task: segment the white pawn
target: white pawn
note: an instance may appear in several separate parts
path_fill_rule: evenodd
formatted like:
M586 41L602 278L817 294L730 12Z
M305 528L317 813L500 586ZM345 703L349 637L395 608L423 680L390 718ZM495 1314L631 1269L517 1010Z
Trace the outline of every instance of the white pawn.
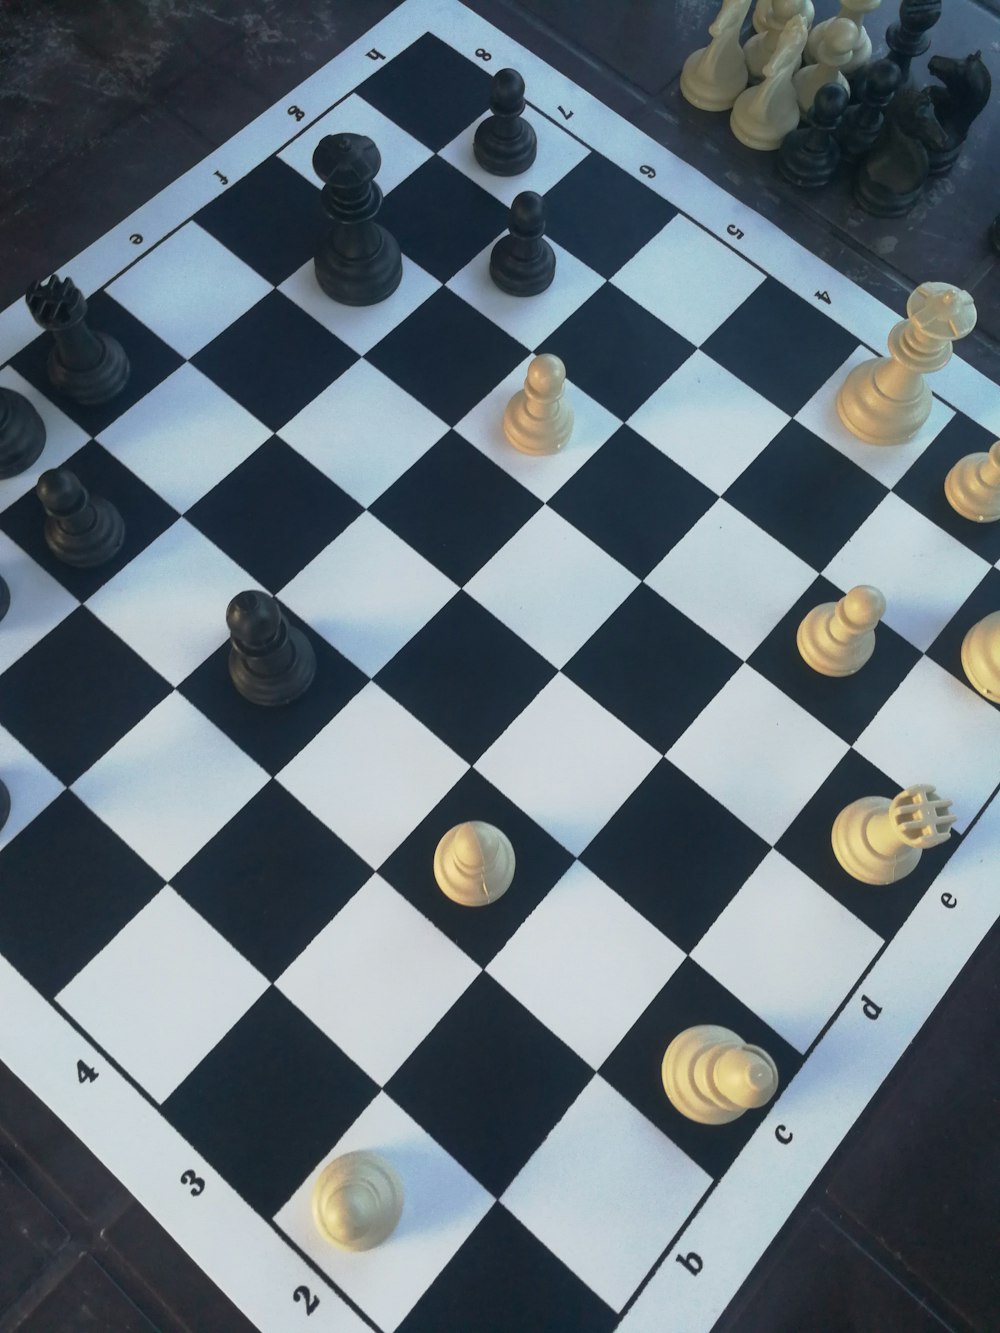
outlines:
M781 33L786 23L795 16L802 15L808 26L814 12L811 0L775 0L767 6L767 14L762 26L742 49L752 83L760 82L764 76L764 69L776 50ZM754 13L754 25L757 29L760 3Z
M875 648L875 628L884 614L886 605L884 595L871 585L859 585L849 590L839 601L820 604L807 613L799 625L796 640L798 649L805 662L816 671L827 676L840 677L856 673L870 658Z
M963 641L961 652L962 665L969 682L981 694L993 703L1000 703L1000 611L987 615L968 631Z
M356 1151L340 1156L326 1166L315 1181L312 1197L312 1212L315 1225L324 1238L346 1250L361 1251L370 1249L386 1240L398 1224L403 1208L403 1188L399 1176L388 1161L375 1153Z
M795 75L793 81L800 110L805 114L810 111L819 88L831 82L838 82L849 93L850 85L841 70L851 60L854 49L860 40L860 31L857 24L848 18L835 18L825 29L816 47L816 63L802 68Z
M564 393L566 371L563 362L554 354L541 354L534 358L528 368L524 388L513 395L505 409L503 427L506 438L519 451L531 454L552 454L562 448L570 438L573 425L573 410Z
M933 786L923 784L905 790L891 801L877 796L862 798L851 803L837 817L832 828L832 846L839 863L846 872L862 882L875 885L895 883L913 871L919 862L923 849L937 845L947 840L957 817L950 814L951 801L939 797Z
M872 53L872 42L864 27L864 16L880 7L882 0L841 0L841 7L837 17L851 20L858 28L859 38L848 61L841 68L843 75L850 75L859 69L870 60ZM812 30L805 53L805 60L809 63L815 63L820 59L819 48L824 32L835 19L826 19Z
M723 0L722 6L708 30L713 39L710 44L691 53L684 62L680 82L681 92L688 102L701 110L718 111L729 109L746 86L749 77L739 40L741 28L752 0Z
M748 147L764 151L777 149L786 135L799 125L800 111L793 83L793 77L801 62L801 56L808 34L805 18L800 14L790 18L782 30L774 53L764 68L764 82L746 90L738 97L731 112L730 126L735 136Z
M739 1118L748 1110L762 1107L773 1097L778 1085L778 1072L774 1061L759 1047L745 1044L735 1032L717 1025L698 1025L685 1030L673 1039L665 1052L661 1066L663 1088L674 1107L688 1118L703 1124L724 1124Z
M954 510L967 519L978 522L992 522L1000 520L1000 439L991 445L988 452L977 452L967 455L954 464L946 476L944 487L946 498Z
M464 906L483 906L494 902L506 893L512 881L515 869L515 857L511 842L501 830L483 821L471 821L455 826L442 836L435 851L433 866L435 878L439 887L450 899Z
M775 0L758 0L752 15L752 23L756 34L765 34L769 29L769 25ZM804 7L801 12L807 23L807 27L812 25L815 13L813 0L804 0Z

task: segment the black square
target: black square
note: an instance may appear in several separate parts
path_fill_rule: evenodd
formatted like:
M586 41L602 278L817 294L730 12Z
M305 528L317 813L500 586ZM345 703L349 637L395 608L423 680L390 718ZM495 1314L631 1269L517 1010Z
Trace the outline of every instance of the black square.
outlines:
M282 440L273 438L260 447L187 511L186 518L268 590L281 589L358 516L362 507Z
M281 428L358 359L358 355L279 292L271 292L190 359L195 366L273 431Z
M841 366L856 349L858 340L811 304L771 277L767 277L731 316L701 346L707 355L789 415L794 415Z
M195 216L196 222L275 287L314 257L329 224L320 201L321 183L318 177L313 185L297 171L276 157L271 157L229 187Z
M489 69L477 65L431 34L425 34L379 69L357 88L357 93L410 134L435 151L441 149L467 127L472 134L473 123L489 111L491 80Z
M770 850L767 844L724 807L665 758L658 764L582 853L580 860L678 946L690 952ZM667 820L670 828L670 861L650 855L650 830L665 826Z
M692 353L694 346L612 285L605 284L546 340L545 350L557 355L565 362L570 380L622 420L631 416Z
M886 487L797 422L791 420L726 491L724 499L817 570L823 569L886 495Z
M63 792L0 852L0 944L4 957L42 994L51 999L161 890L163 880L72 793Z
M110 580L175 521L179 515L163 499L99 444L90 442L62 464L77 476L91 495L107 500L116 507L124 520L125 532L123 544L114 558L98 566L87 568L75 567L60 560L50 551L45 540L45 514L34 489L27 491L0 516L0 527L73 596L84 601Z
M377 1086L351 1060L278 991L270 988L221 1040L161 1106L166 1119L258 1213L269 1218L280 1209L377 1093Z
M360 887L372 872L359 857L277 783L271 781L249 802L172 879L173 886L189 904L273 982Z
M536 1019L485 972L478 977L386 1085L386 1092L495 1196L500 1195L576 1099L592 1075L585 1063Z
M415 312L368 353L366 359L451 426L457 423L525 358L526 348L448 289L441 288L425 301Z
M568 662L563 673L661 753L665 753L740 666L739 658L647 586L641 583Z
M957 413L918 457L893 489L903 499L932 522L992 564L1000 562L1000 521L980 522L967 519L954 510L945 496L944 481L952 466L964 456L974 453L986 453L995 439L993 434L961 413Z
M77 608L0 676L0 722L65 785L71 785L171 692L167 682L86 608Z
M592 151L546 193L546 230L550 237L605 278L610 278L645 246L677 213L677 209L661 198L647 185L638 181L601 154Z
M447 433L371 505L371 513L457 583L464 585L539 508L541 503L510 476L454 432Z
M554 668L534 650L461 590L381 671L375 681L469 763L474 763L556 672Z
M715 494L628 427L621 427L550 500L548 505L642 579L715 502Z
M447 282L507 228L508 210L497 199L441 158L434 157L408 176L387 195L378 219L398 241L404 254L440 281Z
M987 616L1000 610L1000 571L994 568L989 570L953 618L942 630L927 652L927 656L941 666L970 689L974 688L970 683L962 665L961 652L965 636L974 625Z

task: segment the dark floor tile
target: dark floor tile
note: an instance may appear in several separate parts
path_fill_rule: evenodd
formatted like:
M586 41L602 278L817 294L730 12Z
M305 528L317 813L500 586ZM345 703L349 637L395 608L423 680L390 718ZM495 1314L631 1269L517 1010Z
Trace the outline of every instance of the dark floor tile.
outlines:
M53 1288L24 1320L16 1325L18 1333L160 1333L100 1265L88 1255L82 1255L63 1279Z
M0 1300L0 1313L17 1300L42 1271L67 1240L66 1231L38 1198L0 1157Z

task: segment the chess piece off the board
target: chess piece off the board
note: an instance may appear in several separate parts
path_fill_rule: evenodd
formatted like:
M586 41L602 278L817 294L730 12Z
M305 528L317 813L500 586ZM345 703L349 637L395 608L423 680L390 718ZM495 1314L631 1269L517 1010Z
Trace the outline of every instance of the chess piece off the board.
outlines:
M67 469L52 469L43 473L36 484L36 494L45 512L44 535L48 548L60 561L75 567L90 568L109 562L120 551L125 535L125 526L121 514L108 500L90 494L74 473Z
M903 89L896 93L888 109L883 127L870 151L861 159L854 183L854 199L866 211L876 217L900 217L910 211L921 197L930 173L930 151L945 146L948 137L935 118L929 88L916 91Z
M525 85L522 76L514 69L507 68L497 71L492 80L490 99L490 115L477 126L473 140L474 157L483 169L493 175L504 177L521 174L533 164L537 153L537 138L532 125L522 117L525 107Z
M770 31L770 25L774 10L777 8L778 0L757 0L752 13L752 24L755 34L763 35ZM815 8L812 0L804 0L804 4L799 11L805 20L807 28L812 26L815 16Z
M26 296L27 306L36 323L53 335L54 342L49 354L47 366L49 380L58 391L82 405L94 405L108 401L120 392L129 378L130 364L121 344L109 334L91 330L86 323L87 303L82 293L70 279L53 276L44 281L35 281L29 286Z
M37 460L45 444L46 432L42 419L34 407L25 396L12 390L0 387L0 479L7 478L24 472Z
M494 284L509 295L527 297L539 294L551 286L556 270L556 255L545 236L545 207L543 197L534 191L523 191L514 198L510 207L508 223L509 234L499 239L492 248L489 264L490 276Z
M872 53L872 42L864 27L865 16L880 7L882 0L841 0L840 11L834 18L826 19L815 25L810 34L804 58L809 62L816 63L820 60L819 51L825 34L837 18L845 18L853 22L858 30L858 37L849 60L840 67L845 76L851 76L870 60Z
M980 523L1000 520L1000 439L992 444L988 452L975 452L965 456L956 462L946 475L944 489L947 500L956 512L967 519Z
M951 801L940 797L933 786L924 784L908 788L891 800L875 796L861 798L844 808L836 818L832 831L833 850L842 868L854 878L871 885L883 885L895 883L915 870L923 851L947 841L957 817L950 814Z
M936 118L946 138L944 146L929 148L930 173L937 176L946 173L954 166L974 120L982 113L989 101L992 89L989 69L982 59L979 50L962 59L958 59L940 55L932 57L928 63L928 70L943 86L929 86L929 94Z
M495 902L506 893L513 879L515 868L515 855L511 842L501 830L484 821L467 821L448 830L439 841L434 854L433 867L435 879L442 892L453 901L464 906L481 907Z
M932 393L923 375L942 368L951 357L953 341L968 335L976 325L976 307L969 293L941 282L927 282L916 288L907 301L907 318L894 326L888 337L889 357L876 357L859 364L848 375L837 394L837 408L841 421L856 437L868 443L884 445L902 443L912 438L931 415Z
M759 1047L747 1044L734 1032L724 1027L708 1024L688 1028L672 1040L663 1057L660 1072L664 1089L673 1106L689 1119L703 1124L716 1125L732 1122L749 1110L761 1107L772 1099L778 1087L778 1072L774 1060Z
M942 11L942 0L901 0L898 18L888 26L885 39L889 50L889 56L900 68L905 86L910 80L910 68L913 58L926 52L930 45L929 31L940 19Z
M801 114L792 78L799 67L808 32L805 20L801 14L795 16L785 24L774 53L764 68L764 81L740 94L733 106L730 118L730 127L734 135L748 147L762 151L776 150L785 137L798 126Z
M751 0L724 0L708 31L712 38L710 44L691 53L684 62L680 82L680 91L687 101L701 110L720 111L729 109L747 85L749 74L739 39L742 25L750 7Z
M854 47L860 38L857 25L848 18L836 18L826 28L816 49L818 62L803 67L793 76L793 83L801 113L808 113L820 88L831 82L838 83L849 95L851 87L841 70L850 62Z
M961 659L964 672L971 685L981 694L993 703L1000 703L1000 610L990 614L975 624L967 633L962 644Z
M529 365L523 389L514 394L508 403L503 418L503 430L508 441L521 452L538 455L555 453L569 441L573 426L573 410L565 395L566 369L560 358L549 352L535 357Z
M886 603L880 591L869 585L858 585L847 592L839 601L820 604L807 613L799 625L796 640L800 655L811 668L822 674L833 677L842 677L856 673L871 658L876 642L875 628L884 614Z
M315 1225L322 1236L339 1247L351 1251L366 1251L382 1243L392 1234L400 1219L404 1201L403 1185L394 1167L382 1156L371 1152L355 1151L336 1158L321 1171L314 1185L312 1196L312 1212Z
M374 219L382 204L382 192L374 179L382 164L379 150L369 137L353 133L323 136L313 153L312 164L317 174L324 183L320 200L331 221L329 228L313 262L319 287L331 298L345 305L364 306L379 303L397 289L402 277L402 258L397 240Z
M833 177L839 164L841 153L836 131L849 102L849 93L838 84L832 83L820 88L816 94L808 119L809 123L786 136L777 153L777 168L783 178L800 188L816 188L827 184Z
M852 163L860 161L872 148L884 127L886 111L902 82L902 74L897 64L889 59L881 59L868 66L862 85L857 91L859 100L848 108L841 123L838 134L843 161Z
M312 682L316 671L315 653L309 641L301 631L289 625L276 600L265 591L248 589L234 597L227 608L226 621L230 633L229 674L238 692L250 702L265 706L279 706L287 704L301 696Z
M796 16L801 16L809 24L813 10L812 0L775 0L769 5L758 29L757 18L762 6L759 0L754 12L755 35L749 39L743 48L743 52L751 82L756 83L763 79L765 67L775 52L785 25Z

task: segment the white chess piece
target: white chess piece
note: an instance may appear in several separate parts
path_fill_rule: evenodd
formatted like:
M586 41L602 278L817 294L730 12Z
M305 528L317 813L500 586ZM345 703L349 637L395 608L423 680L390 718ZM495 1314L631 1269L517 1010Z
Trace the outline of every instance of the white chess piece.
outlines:
M403 1187L397 1172L387 1160L375 1153L356 1151L339 1156L322 1170L315 1183L312 1195L313 1222L324 1238L344 1249L355 1251L368 1250L385 1241L398 1224L403 1208Z
M963 641L961 652L962 665L967 678L974 688L991 702L1000 703L1000 611L987 615L968 631Z
M869 585L858 585L847 592L839 601L820 604L807 613L797 630L797 646L805 662L816 671L827 676L840 677L856 673L870 658L875 648L875 628L885 612L885 599L879 591Z
M864 883L878 885L895 883L915 869L925 848L933 847L947 840L957 817L950 814L951 801L939 797L933 786L924 784L908 788L891 801L875 796L862 798L850 804L837 816L832 829L832 846L839 863L846 872Z
M854 368L842 384L836 402L841 421L857 438L872 444L900 444L914 436L930 415L933 395L922 376L944 366L951 357L953 341L969 334L976 324L976 309L971 295L957 288L937 281L919 285L907 301L907 319L896 324L888 336L889 357L875 357Z
M809 25L813 10L811 0L774 0L769 5L764 27L748 40L744 47L743 52L751 82L758 83L763 79L765 67L775 52L782 31L787 22L800 14ZM760 3L754 13L754 24L756 28Z
M774 5L772 0L757 0L752 16L752 22L755 33L761 35L765 34L769 29L769 25ZM815 14L813 0L804 0L804 7L802 12L808 27L812 25Z
M800 110L804 113L809 113L819 88L831 82L837 82L849 93L851 87L841 70L851 60L854 48L860 39L859 27L850 18L835 18L825 29L816 47L816 63L802 67L794 76L793 82Z
M977 452L967 455L954 464L946 476L944 487L946 497L953 509L963 517L976 522L992 522L1000 520L1000 439L991 445L988 452Z
M773 1097L778 1085L778 1072L774 1061L759 1047L745 1044L737 1034L726 1028L715 1025L699 1025L684 1030L669 1043L661 1064L661 1077L664 1089L673 1106L688 1118L703 1124L724 1124L739 1118L749 1109L761 1107Z
M464 906L483 906L494 902L506 893L513 879L515 868L515 855L510 841L500 829L482 821L470 821L453 827L442 836L435 851L433 866L436 881L440 889L452 900Z
M864 27L864 17L881 6L882 0L841 0L840 11L836 18L845 18L854 22L859 31L859 37L854 47L850 58L841 68L842 73L848 76L854 73L870 60L872 53L872 45L871 40ZM823 33L835 19L827 19L816 25L811 32L804 57L806 63L816 63L819 59L819 46L823 39Z
M786 135L799 125L800 111L793 84L793 77L799 66L808 31L804 17L800 14L790 19L782 30L774 53L764 69L764 82L744 91L737 99L731 112L730 126L735 136L748 147L764 151L777 149Z
M562 448L570 438L573 425L573 410L564 393L566 373L564 363L554 354L541 354L533 359L528 369L524 388L512 396L504 413L503 428L507 440L521 452L532 454L552 454Z
M681 92L688 102L702 110L717 111L729 109L747 84L748 72L739 40L741 28L752 0L723 0L722 5L708 31L713 38L710 44L691 53L684 62L680 82Z

